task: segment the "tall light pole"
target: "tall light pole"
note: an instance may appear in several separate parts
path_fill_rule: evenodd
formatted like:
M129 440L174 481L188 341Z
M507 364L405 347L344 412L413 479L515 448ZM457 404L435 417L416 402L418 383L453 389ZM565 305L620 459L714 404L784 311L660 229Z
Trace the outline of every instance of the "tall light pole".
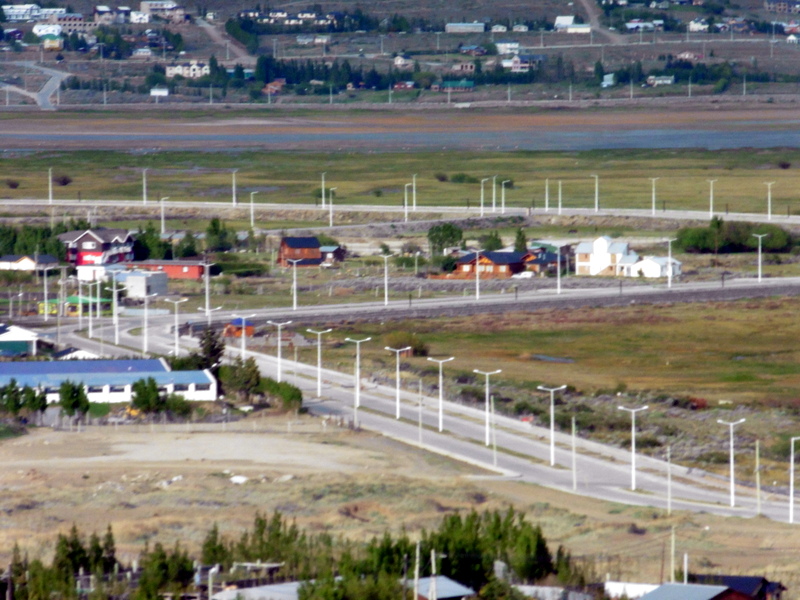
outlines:
M48 203L51 204L53 203L53 187L52 170L51 166L48 170Z
M44 295L43 299L44 311L44 321L47 322L49 317L48 294L48 272L50 269L50 267L46 267L42 270L44 271L43 282L43 289Z
M656 215L656 182L660 179L657 177L655 178L650 178L652 186L652 191L651 195L652 201L652 215Z
M404 222L408 222L409 205L408 198L408 193L409 187L411 187L413 183L406 183L404 186Z
M283 327L292 323L292 321L288 321L280 323L269 320L267 323L273 325L277 327L277 373L276 380L279 384L281 381L282 345L282 327Z
M334 196L333 192L338 188L333 187L329 189L329 200L328 198L329 205L329 227L333 227L334 218L333 205Z
M758 238L758 282L760 283L762 280L762 238L767 236L770 234L752 234L753 236Z
M709 206L709 219L713 219L714 215L714 183L718 180L707 180L710 185Z
M113 312L112 319L114 326L114 344L118 346L119 344L119 321L118 298L118 289L127 289L127 286L117 286L116 273L112 277L112 288L105 288L108 290L112 291L112 310Z
M254 229L255 224L254 211L254 195L258 193L258 191L254 191L250 193L250 229Z
M484 201L485 197L484 190L484 186L485 182L489 180L491 178L482 178L481 181L480 207L480 216L483 217L484 215Z
M496 187L497 175L493 175L492 178L492 213L496 212Z
M397 349L386 346L385 350L393 352L396 354L396 419L400 419L400 392L401 394L400 385L400 358L402 353L412 349L410 346Z
M667 271L668 279L668 288L672 288L673 269L672 252L671 247L672 249L672 242L677 241L677 238L667 239L668 247L668 266L667 264L668 272Z
M485 380L485 445L490 446L490 386L489 379L491 375L500 374L502 370L497 370L489 372L485 372L474 368L473 372L477 374L484 375L486 379Z
M321 173L321 208L324 209L325 207L325 188L325 178L326 172Z
M183 303L188 301L188 298L184 298L177 300L165 299L165 301L174 304L174 355L177 359L179 355L179 304Z
M790 482L789 505L789 523L794 524L794 504L795 472L795 442L800 439L800 437L792 437L790 440L791 449L790 454Z
M511 183L512 180L503 180L501 183L501 214L505 214L505 200L506 198L505 193L506 185L507 183Z
M475 251L475 300L478 301L480 300L480 279L479 270L480 254L481 250Z
M387 306L389 302L388 274L388 259L394 256L393 254L385 254L380 256L384 261L384 305Z
M351 342L356 344L357 351L356 352L356 360L354 378L355 395L354 396L354 406L356 410L360 407L360 350L361 344L371 340L371 336L360 340L356 340L348 337L345 341Z
M417 174L413 174L412 179L412 201L413 211L416 212L417 208L416 184L416 180Z
M146 358L148 351L148 313L149 299L158 295L154 293L155 294L145 294L144 299L143 327L142 336L143 334L143 339L142 356ZM90 310L90 316L91 314L91 308Z
M287 259L287 263L288 262L292 263L293 278L292 291L292 297L293 301L292 310L295 311L297 310L297 264L303 260L301 259Z
M558 182L558 215L562 215L562 182L560 179Z
M161 235L165 234L165 209L164 202L170 198L168 197L162 197L160 200L160 206L161 228Z
M561 249L565 246L561 245L556 246L557 252L557 294L561 294L561 270L562 272L561 265Z
M555 393L566 389L567 385L562 385L562 386L551 388L544 386L537 386L537 389L542 391L549 392L550 396L550 463L551 467L555 465L555 438L554 397Z
M599 175L595 174L590 175L595 179L595 185L594 204L594 208L595 212L599 212Z
M716 421L720 424L728 426L730 431L730 443L729 441L730 453L729 459L730 465L730 506L735 507L735 467L734 444L734 427L745 422L745 417L734 422L727 422L719 419Z
M224 307L219 306L214 308L198 308L197 310L205 313L207 321L207 328L211 329L211 313L220 310Z
M330 328L325 330L319 331L308 329L307 332L317 335L317 397L321 399L322 381L322 371L321 336L332 331Z
M636 430L635 426L636 420L636 412L647 410L650 406L646 406L634 409L621 406L617 406L619 410L630 412L631 416L631 490L635 492L636 488Z
M210 267L215 265L215 263L210 263L206 261L202 265L204 269L205 307L205 311L209 326L211 321L210 294Z
M439 364L439 379L438 383L439 399L439 417L438 428L439 432L443 432L443 364L450 361L454 360L455 357L451 357L444 359L435 359L428 356L427 360Z
M237 198L236 179L236 175L239 169L232 169L232 204L234 207L237 206Z
M772 187L775 183L774 181L772 182L764 182L767 187L767 210L768 220L772 220L772 196L771 191Z
M143 205L147 205L147 174L148 168L144 168L142 174L142 189Z
M99 287L100 281L95 282L89 282L86 284L89 289L89 305L88 318L89 316L88 325L88 337L93 339L93 313L92 302L94 299L92 295L92 286L98 285L98 295L99 293Z
M238 315L234 314L233 317L237 317L240 319L241 327L241 347L240 351L241 355L241 360L244 362L246 358L246 346L247 324L247 319L255 317L255 314L245 315Z

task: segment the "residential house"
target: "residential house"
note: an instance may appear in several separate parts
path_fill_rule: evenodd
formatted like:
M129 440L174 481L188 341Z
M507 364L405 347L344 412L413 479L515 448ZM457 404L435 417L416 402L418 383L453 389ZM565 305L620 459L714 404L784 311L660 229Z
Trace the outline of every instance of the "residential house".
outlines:
M472 56L482 56L487 53L486 49L482 46L476 45L466 45L460 47L460 53Z
M241 338L244 331L245 338L253 338L255 331L255 327L252 321L242 318L235 318L226 325L223 330L223 337L232 337Z
M50 34L45 35L40 37L43 50L54 51L59 51L63 50L64 45L64 41L62 37L56 35Z
M185 279L198 281L202 279L205 273L205 265L202 261L194 260L167 260L149 259L142 261L125 263L124 267L146 271L159 271L167 274L168 279Z
M185 63L168 65L166 68L166 77L171 78L179 75L189 79L198 79L204 76L210 75L210 65L196 60L193 60Z
M564 31L575 24L575 16L557 16L554 23L554 29L557 31Z
M664 85L672 85L675 83L675 79L674 75L664 76L666 75L659 76L649 75L646 81L647 85L652 87L656 87Z
M476 277L476 267L479 276L489 278L507 278L514 274L526 270L526 261L530 256L527 252L521 252L482 251L478 253L472 252L463 256L458 260L454 275L464 278Z
M147 47L140 48L136 48L132 54L132 58L142 58L147 59L152 58L154 54L151 48Z
M596 596L594 594L567 589L562 587L512 584L512 587L526 597L536 600L595 600Z
M281 93L286 84L286 78L278 78L266 84L262 91L266 94L272 95Z
M749 596L723 585L710 585L665 583L645 595L641 596L641 600L754 600Z
M764 577L756 576L739 576L708 574L690 574L689 578L691 582L708 585L722 585L742 593L746 594L754 600L781 600L783 592L788 589L779 582L771 582Z
M116 277L117 281L125 286L127 297L134 299L143 299L147 296L157 295L165 297L168 293L168 277L165 272L155 271L122 271Z
M504 25L500 24L494 24L496 25L492 25L491 30L492 33L503 33L508 31L508 27Z
M171 0L142 0L140 4L140 12L146 14L151 18L156 17L175 23L179 23L184 21L186 16L184 7Z
M499 55L518 54L520 50L520 45L518 41L513 41L506 40L502 41L499 41L495 43L496 48Z
M409 90L414 89L415 85L415 81L401 81L394 84L393 89L397 91L398 90Z
M99 25L110 25L114 24L116 20L116 16L113 10L109 6L103 5L97 5L94 9L93 18L95 23Z
M0 256L0 271L25 271L30 272L37 271L41 271L45 269L57 267L59 263L58 259L48 254L42 255L8 255Z
M294 264L289 261L298 261L296 266L319 266L323 261L321 250L321 245L316 237L287 237L282 238L278 252L276 263L281 266L286 267L290 267Z
M517 24L512 27L512 31L515 32L527 32L529 31L529 27L527 25L521 24Z
M418 600L427 600L431 599L440 600L461 600L467 598L471 598L476 596L476 592L470 588L459 583L446 576L441 575L437 575L432 577L420 577L417 583ZM413 588L414 582L406 579L405 584L406 588Z
M607 236L602 236L591 242L582 242L577 245L575 252L575 274L580 275L607 275L612 276L621 275L626 265L632 265L639 261L639 255L631 250L628 244L623 242L614 242Z
M394 59L393 63L395 68L399 70L408 70L412 69L414 65L414 61L410 57L402 55L397 55Z
M471 23L447 23L445 26L445 33L485 33L485 23L481 22L473 22Z
M4 324L0 324L0 357L37 356L37 345L39 338L38 334L30 330L13 325Z
M9 22L21 22L32 20L38 20L41 16L41 9L39 5L35 4L21 4L17 5L2 5L2 9L6 19Z
M67 261L75 265L116 263L133 260L133 246L134 240L131 234L125 229L97 228L98 229L81 230L68 232L58 235L58 239L67 247Z
M320 246L320 251L323 261L321 266L331 266L337 263L344 262L346 255L346 250L343 246L328 245Z
M794 34L790 34L792 35L787 36L786 41L787 43L792 44L798 44L798 37Z
M681 273L682 263L676 259L672 258L670 263L670 258L666 257L647 256L632 265L626 264L623 267L623 275L631 277L661 278L670 276L670 265L671 263L671 277L678 277Z
M457 73L468 73L470 74L475 72L476 67L473 62L461 62L453 65L450 71Z
M530 256L525 262L526 269L538 274L553 273L557 271L560 264L562 270L568 267L569 257L562 257L559 261L559 254L555 252L542 252Z
M698 17L689 22L688 27L688 32L708 32L709 28L708 22L704 19Z

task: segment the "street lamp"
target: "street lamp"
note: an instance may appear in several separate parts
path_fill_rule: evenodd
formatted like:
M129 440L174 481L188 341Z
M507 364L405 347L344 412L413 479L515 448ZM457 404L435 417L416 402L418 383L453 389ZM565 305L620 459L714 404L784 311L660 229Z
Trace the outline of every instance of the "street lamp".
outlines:
M144 168L142 174L142 191L143 205L147 205L147 174L148 168Z
M92 296L92 286L97 285L98 287L98 296L99 292L100 281L95 282L90 282L86 284L89 289L89 305L88 318L89 316L88 325L88 336L90 339L94 337L93 334L93 317L92 302L94 298ZM99 311L98 316L99 318Z
M296 311L297 309L297 263L301 262L304 259L287 259L287 263L288 262L292 263L293 279L292 289L292 293L293 303L292 310Z
M397 349L386 346L384 350L395 352L396 356L396 419L400 419L400 357L402 353L412 349L410 346Z
M800 437L792 437L790 440L791 447L790 468L790 488L789 501L790 505L789 516L789 523L794 524L794 498L795 476L795 442L800 439Z
M354 378L354 385L355 389L354 400L354 426L358 426L357 410L360 406L360 344L371 340L371 336L361 340L356 340L348 337L345 341L355 343L357 348Z
M764 182L767 187L767 208L768 220L772 220L772 196L771 191L772 187L775 183L774 181L772 182Z
M550 396L550 453L550 462L551 466L555 466L555 437L554 398L555 393L566 389L567 385L562 385L562 386L551 388L544 386L537 386L537 389L542 391L549 392Z
M236 179L236 175L239 169L232 169L232 205L235 207L237 204L237 200Z
M408 191L409 187L413 185L412 183L406 183L404 187L404 221L407 222L408 220L409 205L408 198Z
M595 179L595 193L594 204L595 212L599 212L599 175L595 174L590 175Z
M321 173L321 208L324 209L325 207L325 178L326 172Z
M656 211L656 182L660 179L657 177L655 178L650 178L652 186L652 215L655 215Z
M730 455L729 459L730 463L730 506L735 507L735 479L734 444L734 433L733 431L735 426L744 423L746 419L742 418L734 422L727 422L719 419L716 421L720 424L729 426L730 434Z
M496 181L498 176L496 175L495 175L491 177L493 182L492 187L492 213L496 212Z
M387 306L389 301L388 290L388 259L394 256L393 254L385 254L380 256L384 261L384 305Z
M321 336L332 331L330 328L325 330L319 331L307 329L307 332L317 335L317 397L321 399L322 379L322 369L321 346Z
M283 327L292 323L292 321L287 321L282 323L274 322L270 320L266 323L276 326L278 334L277 341L277 375L276 379L279 384L281 381L281 370L282 348L282 339L281 332Z
M333 228L333 222L334 218L333 207L334 191L338 188L333 187L329 189L329 196L328 200L329 204L329 227Z
M112 309L113 313L112 318L115 330L114 344L118 346L119 344L119 322L118 299L117 291L118 289L116 277L116 273L114 273L112 277L112 288L106 288L104 289L112 291L112 303L113 301ZM127 286L120 286L119 289L127 289Z
M667 265L668 271L668 288L672 288L673 267L672 252L671 247L672 249L672 242L677 241L677 238L667 239L668 247L668 267Z
M52 170L51 166L48 170L48 203L51 204L53 203L53 187Z
M254 229L254 221L255 223L254 214L254 195L260 192L254 191L250 193L250 225L251 229Z
M174 355L177 359L179 355L179 304L183 303L188 301L188 298L184 298L177 300L165 299L165 301L174 304L174 318L175 316L174 325ZM115 290L114 292L115 296L116 294Z
M162 197L160 201L161 230L161 234L164 235L165 233L165 211L164 202L170 198L168 197Z
M417 174L413 174L412 179L412 201L413 211L416 212L417 208L416 184L416 180Z
M481 181L480 207L480 216L483 217L484 215L484 183L490 179L491 178L482 178Z
M513 180L503 180L501 183L501 213L504 214L505 212L505 192L506 186L505 184L509 183Z
M46 267L42 270L44 271L43 281L43 285L44 299L43 297L44 305L44 321L47 322L49 317L48 296L48 272L52 267Z
M758 282L760 283L762 280L762 238L767 236L770 234L752 234L753 236L758 238Z
M455 357L451 357L444 359L435 359L428 356L427 360L439 364L439 381L438 385L439 391L439 432L443 432L443 364L450 361L454 360Z
M206 314L207 322L207 328L211 328L211 313L220 310L224 307L219 306L214 308L198 308L197 310Z
M485 422L485 445L490 446L490 390L489 377L492 375L498 374L502 372L502 370L497 370L490 372L484 372L474 368L473 373L484 375L486 379L485 382L485 409L486 413Z
M210 296L210 267L215 265L215 263L204 262L202 265L204 269L205 302L205 311L209 326L211 321Z
M142 356L145 357L147 356L148 348L148 311L149 299L158 295L154 293L155 294L145 294L144 299L143 327L143 339ZM91 318L91 307L90 309L90 320Z
M650 406L646 406L634 409L621 406L617 406L619 410L630 412L631 416L631 490L636 491L636 454L635 450L636 446L635 436L636 432L635 426L636 420L636 412L647 410Z
M560 179L558 182L558 215L562 215L562 182Z
M480 250L475 252L475 298L476 302L480 300L480 279L479 270Z
M245 315L237 315L235 314L231 316L235 317L233 318L239 317L241 324L241 360L244 362L246 358L246 337L247 319L255 317L255 314Z
M563 245L556 246L557 252L557 294L561 294L561 270L562 272L561 265L561 249L565 246Z
M714 183L718 180L707 180L710 185L709 208L709 219L713 219L714 215Z

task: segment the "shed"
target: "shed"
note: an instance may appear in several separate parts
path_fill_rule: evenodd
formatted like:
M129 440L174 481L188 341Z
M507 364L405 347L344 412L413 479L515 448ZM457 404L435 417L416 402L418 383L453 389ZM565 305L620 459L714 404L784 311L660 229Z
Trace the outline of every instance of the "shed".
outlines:
M223 331L223 337L232 337L241 338L243 329L246 337L253 337L255 331L255 327L252 321L247 320L243 318L236 318L229 322L225 327Z

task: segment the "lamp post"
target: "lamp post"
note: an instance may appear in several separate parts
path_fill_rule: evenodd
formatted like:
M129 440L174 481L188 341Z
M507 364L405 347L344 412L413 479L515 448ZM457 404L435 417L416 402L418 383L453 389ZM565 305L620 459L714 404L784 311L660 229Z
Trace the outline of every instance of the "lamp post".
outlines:
M321 208L324 209L325 207L325 178L326 172L321 173Z
M501 213L505 215L505 198L506 200L505 193L506 185L507 183L511 183L512 180L503 180L501 183Z
M617 406L619 410L630 412L631 416L631 490L636 491L636 450L635 452L636 445L635 440L636 428L635 430L636 416L636 412L647 410L650 406L646 406L634 409L621 406Z
M394 256L393 254L385 254L380 256L384 261L384 305L387 306L389 301L389 297L388 292L389 291L388 284L388 259Z
M144 168L142 174L142 191L143 205L147 205L147 174L148 168Z
M668 263L667 267L668 271L667 273L668 277L668 288L672 287L673 270L672 249L671 251L672 243L673 242L678 240L676 238L672 238L667 240L668 246Z
M444 359L435 359L428 356L427 360L439 364L439 379L438 383L439 399L439 417L438 428L439 432L443 432L443 364L450 361L454 360L455 357L451 357Z
M707 180L710 185L709 200L709 219L713 219L714 215L714 183L718 180Z
M479 272L480 250L475 252L475 298L476 302L480 300L480 277Z
M730 450L730 455L729 459L730 465L730 506L735 507L735 467L734 444L734 427L745 422L745 417L734 422L727 422L719 419L716 421L720 424L728 426L730 431L730 440L729 444Z
M402 353L412 349L410 346L397 349L386 346L384 350L395 352L396 356L396 419L400 419L400 357Z
M417 174L413 174L412 177L412 203L413 211L416 212L417 208L416 184L416 180Z
M484 215L484 197L485 199L484 190L484 183L490 179L491 178L482 178L481 181L480 207L480 216L483 217Z
M204 308L198 308L197 310L206 314L207 322L207 328L209 328L210 330L211 324L211 313L222 309L222 306L217 306L219 307L211 308L202 309Z
M188 298L184 298L177 300L165 299L165 301L174 304L174 355L177 359L179 355L179 304L183 303L188 301Z
M491 375L499 374L503 371L499 369L491 372L485 372L474 368L473 373L484 375L486 379L485 382L485 407L486 411L485 422L485 445L490 446L490 388L489 379Z
M760 283L762 280L762 238L767 236L770 234L752 234L753 236L758 238L758 282Z
M371 340L371 336L360 340L356 340L348 337L345 341L355 343L357 348L354 381L355 392L354 399L354 407L355 409L354 416L357 425L357 410L360 406L360 348L361 344Z
M42 270L44 271L43 282L43 289L44 317L44 321L47 322L49 317L48 296L48 272L50 269L50 267L46 267Z
M795 477L795 442L800 439L800 437L792 437L790 440L791 447L790 458L790 482L789 505L789 523L794 524L794 499Z
M149 299L153 297L157 296L157 294L145 294L144 299L143 327L143 339L142 356L146 358L148 351L148 311ZM91 308L90 310L90 317L91 315Z
M595 179L595 186L594 205L595 213L599 212L599 175L595 174L590 175Z
M204 269L204 276L205 298L205 311L209 326L211 321L210 296L210 267L215 265L215 263L204 262L202 265Z
M404 221L407 222L408 220L409 207L408 196L408 192L409 188L414 184L411 183L406 183L404 186Z
M558 182L558 215L562 215L562 182L560 179Z
M772 196L771 191L772 187L775 183L774 181L772 182L764 182L767 187L767 210L768 220L772 220Z
M293 301L292 310L295 311L297 310L297 263L301 262L302 259L287 259L287 263L288 262L292 263L293 278L292 291L292 297Z
M319 331L307 329L307 332L317 335L317 397L321 399L322 379L322 368L321 345L321 336L332 331L330 328L325 330Z
M567 385L562 385L562 386L551 388L544 386L537 386L537 389L542 391L549 392L550 396L550 466L555 466L555 437L554 398L555 393L566 389Z
M565 246L561 245L556 246L557 252L557 294L561 294L561 253L561 249Z
M236 175L239 169L232 169L232 204L234 207L237 206L237 198L236 179Z
M165 209L164 202L170 198L168 197L162 197L160 200L161 233L163 236L165 233Z
M251 229L254 229L255 220L254 215L254 195L260 192L254 191L250 193L250 225Z
M278 334L277 341L277 375L276 379L279 384L281 381L282 343L282 339L281 332L283 327L292 323L292 321L288 321L280 323L269 320L267 323L276 326Z
M492 178L492 213L496 212L496 187L497 175L493 175Z
M333 187L329 189L329 196L328 200L329 204L329 227L333 228L334 215L333 211L333 207L334 191L338 188Z
M112 288L106 288L104 289L112 291L112 319L114 326L114 344L119 346L119 322L118 299L117 291L118 289L116 277L116 272L112 277ZM119 286L119 289L127 289L127 286Z
M53 187L52 170L51 166L48 170L48 203L51 204L53 203Z
M241 360L244 362L246 358L246 341L247 319L255 317L255 314L245 315L238 315L234 314L233 317L239 317L241 324Z
M656 182L660 179L657 177L655 178L650 178L652 186L652 191L651 195L652 199L652 215L656 215Z
M89 289L89 300L88 323L88 336L90 339L93 338L93 317L92 302L94 298L92 296L92 286L98 285L98 295L100 282L98 281L96 282L90 282L86 284Z

